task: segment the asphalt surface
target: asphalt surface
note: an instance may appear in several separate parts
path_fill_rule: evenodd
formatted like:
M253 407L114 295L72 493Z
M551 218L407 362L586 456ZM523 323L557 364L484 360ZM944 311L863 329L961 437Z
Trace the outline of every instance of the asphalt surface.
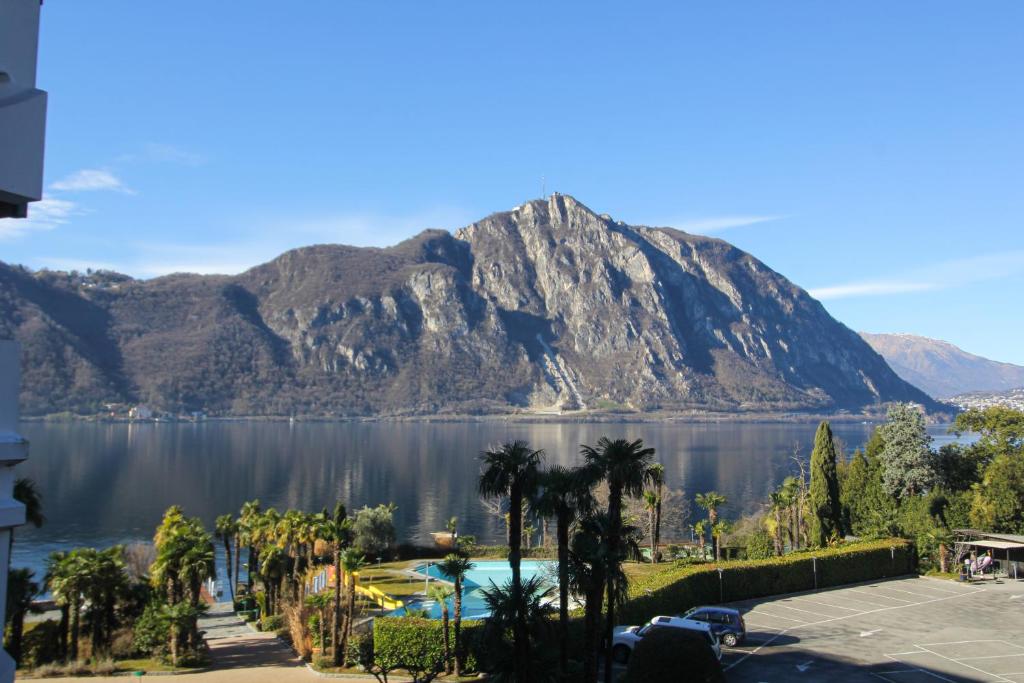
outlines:
M986 579L970 585L936 579L909 577L812 592L732 603L744 613L748 632L747 642L736 648L725 648L722 662L729 683L795 681L924 683L974 681L990 681L996 683L1024 683L1024 581Z

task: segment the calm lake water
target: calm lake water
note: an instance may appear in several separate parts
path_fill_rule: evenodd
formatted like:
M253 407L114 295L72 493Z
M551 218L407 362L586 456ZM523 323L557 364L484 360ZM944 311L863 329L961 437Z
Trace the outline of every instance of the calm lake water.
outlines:
M771 423L663 424L389 423L301 423L95 424L87 423L49 424L24 422L20 431L31 443L29 460L17 468L18 476L32 477L41 489L47 523L40 529L17 529L12 566L32 567L41 578L44 559L51 550L149 540L166 507L179 503L188 515L201 517L211 529L216 515L237 511L243 502L258 497L265 508L319 510L341 500L350 508L396 502L395 522L400 539L424 543L454 515L460 519L460 533L476 535L480 541L504 541L504 522L484 508L476 493L479 451L490 445L521 438L546 451L548 462L570 465L580 462L579 444L593 444L600 436L639 438L657 449L657 459L665 465L668 488L681 490L690 501L695 493L716 489L729 497L728 518L754 511L774 487L793 470L793 448L808 456L816 424ZM867 440L872 424L834 424L834 430L849 452ZM942 425L929 428L938 445L952 440Z

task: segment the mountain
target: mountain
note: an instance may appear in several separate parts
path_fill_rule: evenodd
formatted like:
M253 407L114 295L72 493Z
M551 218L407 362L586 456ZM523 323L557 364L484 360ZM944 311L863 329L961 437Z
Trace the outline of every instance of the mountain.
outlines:
M943 399L971 392L1000 392L1024 386L1024 367L991 360L969 353L947 342L908 334L860 334L877 352L882 355L899 376L936 398Z
M932 401L900 378L857 334L833 319L815 299L758 260L723 241L666 228L634 227L595 213L571 197L556 195L492 215L454 233L427 231L388 249L322 245L293 250L237 276L174 275L143 281L103 272L83 275L0 266L0 335L22 340L25 350L23 407L28 415L65 410L93 412L106 402L143 402L171 412L202 410L214 415L329 415L340 416L501 413L555 408L649 411L767 411L860 409L895 400Z

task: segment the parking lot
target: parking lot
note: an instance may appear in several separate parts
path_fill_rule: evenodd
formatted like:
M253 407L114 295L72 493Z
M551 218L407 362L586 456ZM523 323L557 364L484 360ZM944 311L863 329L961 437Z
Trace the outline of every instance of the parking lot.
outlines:
M728 682L816 681L889 681L895 683L982 681L1024 683L1024 581L988 580L971 585L936 579L910 577L731 604L743 612L749 636L742 646L726 650L722 660Z

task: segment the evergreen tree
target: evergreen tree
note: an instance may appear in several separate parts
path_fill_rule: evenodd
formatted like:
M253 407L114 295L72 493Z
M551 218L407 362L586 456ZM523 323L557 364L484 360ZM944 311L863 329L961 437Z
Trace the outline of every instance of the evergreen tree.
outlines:
M824 547L832 536L843 534L842 511L833 434L828 421L822 421L817 429L814 448L811 456L809 497L810 513L810 537L813 544Z
M882 481L886 491L891 495L897 498L916 495L925 491L933 485L935 475L930 448L931 439L926 432L923 413L911 404L897 403L890 408L886 422L881 428L882 434L885 444L881 454L882 472Z

